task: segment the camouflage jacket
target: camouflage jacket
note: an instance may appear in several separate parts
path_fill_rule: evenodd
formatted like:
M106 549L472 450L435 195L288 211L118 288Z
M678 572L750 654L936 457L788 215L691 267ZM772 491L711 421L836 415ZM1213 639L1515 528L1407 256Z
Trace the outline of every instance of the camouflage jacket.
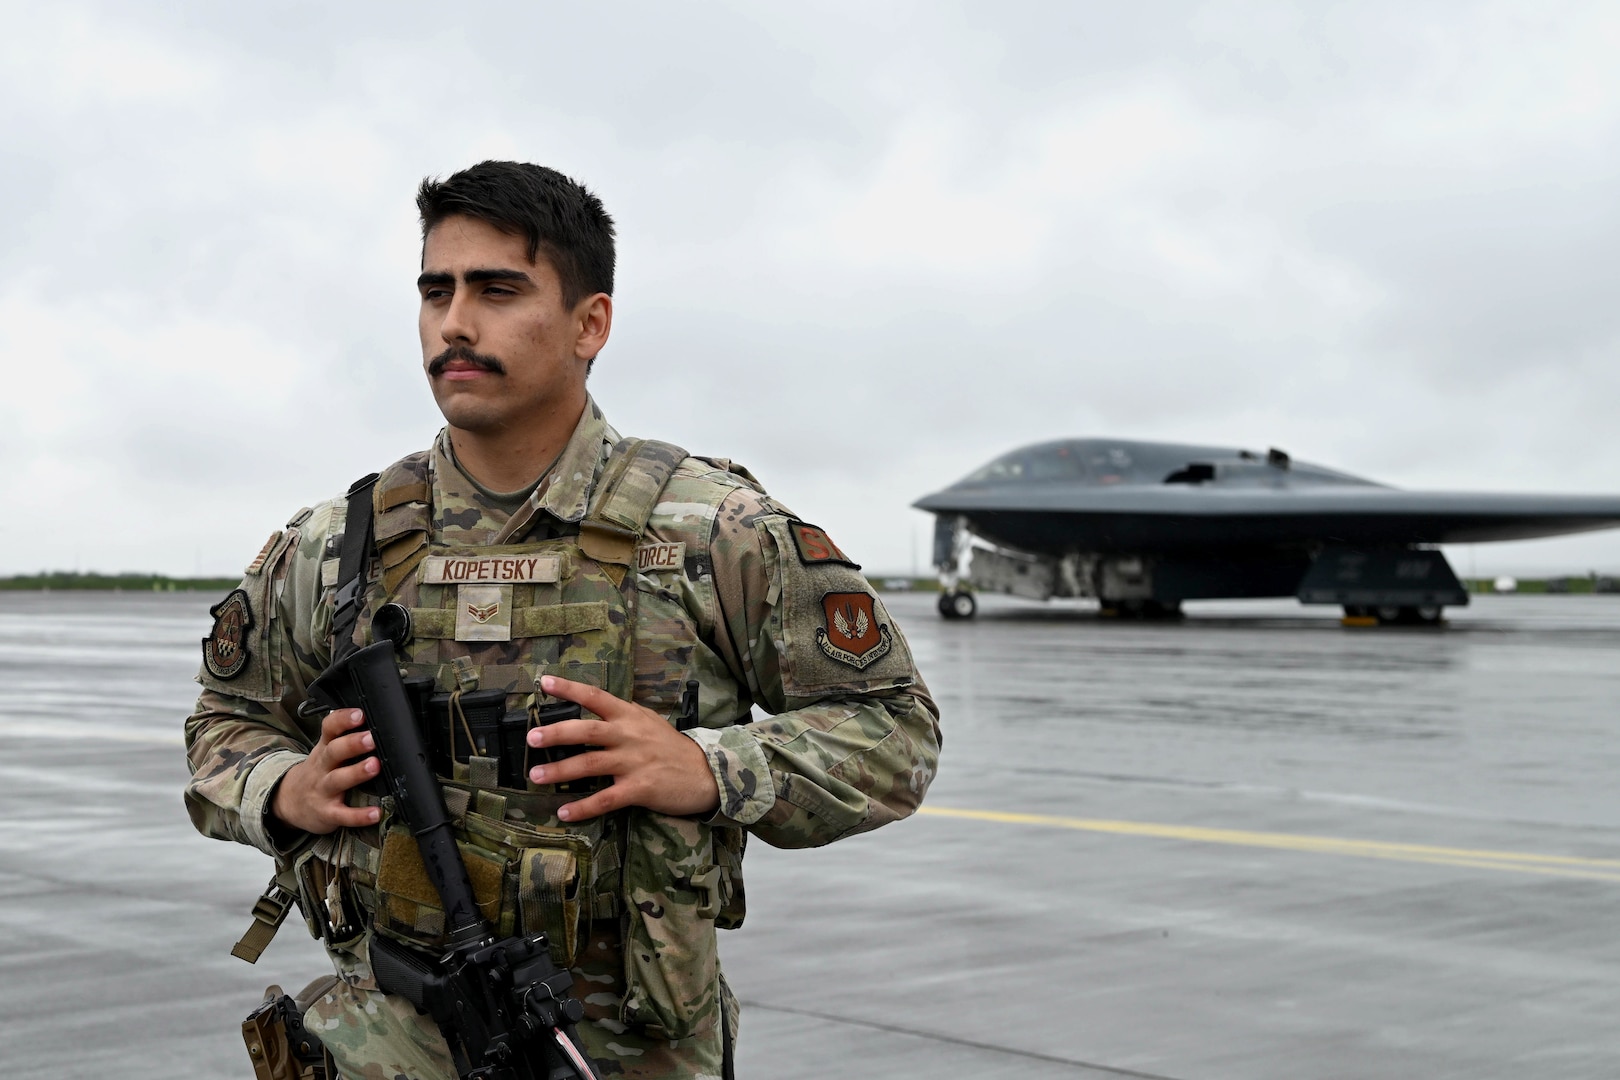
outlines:
M940 738L937 714L901 634L856 568L821 531L798 520L727 461L687 457L670 478L648 524L643 543L685 553L678 566L647 567L637 584L675 599L683 618L637 623L634 700L667 712L666 689L690 678L700 682L701 726L687 733L705 750L722 799L712 824L739 827L776 847L812 847L904 817L917 807L934 773ZM234 619L245 654L226 666L211 656L197 678L205 687L184 729L192 777L183 796L192 821L204 835L247 843L285 861L311 838L280 848L267 825L268 803L276 784L318 738L319 722L296 716L307 686L329 662L338 547L347 504L340 498L300 512L270 538L249 566L240 591L214 611L220 619ZM505 543L540 530L562 535L581 520L609 449L619 438L590 401L562 456L525 506L510 517L483 498L455 465L443 432L428 458L437 536L461 544ZM754 720L754 705L770 716Z

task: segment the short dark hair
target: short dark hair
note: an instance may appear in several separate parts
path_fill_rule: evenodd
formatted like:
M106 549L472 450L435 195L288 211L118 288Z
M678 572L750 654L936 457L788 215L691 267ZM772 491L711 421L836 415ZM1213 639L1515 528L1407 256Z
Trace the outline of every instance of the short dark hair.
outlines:
M553 169L527 163L487 160L444 179L423 178L416 197L424 241L431 230L448 217L463 215L481 220L506 233L526 238L531 263L543 251L561 281L563 304L570 308L585 297L599 292L612 295L615 263L615 226L599 198L581 184Z

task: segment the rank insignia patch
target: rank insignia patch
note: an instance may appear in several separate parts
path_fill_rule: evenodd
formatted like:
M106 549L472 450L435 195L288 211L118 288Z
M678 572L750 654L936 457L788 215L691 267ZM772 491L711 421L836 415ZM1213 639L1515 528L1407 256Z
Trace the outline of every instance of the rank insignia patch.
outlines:
M236 678L244 671L250 658L247 637L254 624L248 596L242 589L236 589L209 611L215 620L209 636L201 640L205 667L214 678L226 681Z
M862 670L889 653L893 646L892 632L888 626L878 623L874 608L874 598L868 593L827 593L823 598L826 625L816 630L817 642L822 651L833 659Z
M472 585L464 584L457 587L457 611L454 640L465 642L474 641L510 641L512 636L512 619L513 585Z
M860 569L859 565L848 558L821 528L796 520L790 520L788 524L793 536L800 559L805 565L826 564L838 564Z

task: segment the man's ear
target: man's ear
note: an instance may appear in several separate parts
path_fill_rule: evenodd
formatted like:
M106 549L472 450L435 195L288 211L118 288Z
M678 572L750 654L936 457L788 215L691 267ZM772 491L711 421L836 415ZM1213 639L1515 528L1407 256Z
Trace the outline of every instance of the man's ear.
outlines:
M576 343L576 356L582 359L592 359L605 347L611 332L613 309L613 301L610 295L600 292L582 299L575 309L575 319L578 332Z

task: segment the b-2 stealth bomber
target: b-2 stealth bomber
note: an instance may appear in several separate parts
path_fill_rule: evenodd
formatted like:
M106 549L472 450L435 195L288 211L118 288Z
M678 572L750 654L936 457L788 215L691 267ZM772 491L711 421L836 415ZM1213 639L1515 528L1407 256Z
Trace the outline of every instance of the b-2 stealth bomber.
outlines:
M1006 454L913 506L935 514L934 559L943 585L939 611L949 619L975 614L974 589L1032 598L1096 597L1106 612L1130 617L1178 614L1183 600L1294 596L1307 604L1341 604L1349 617L1392 623L1439 623L1444 607L1468 604L1467 592L1435 544L1516 540L1620 527L1620 496L1598 496L1408 491L1298 460L1275 448L1263 454L1241 449L1104 439L1074 439L1031 445Z

